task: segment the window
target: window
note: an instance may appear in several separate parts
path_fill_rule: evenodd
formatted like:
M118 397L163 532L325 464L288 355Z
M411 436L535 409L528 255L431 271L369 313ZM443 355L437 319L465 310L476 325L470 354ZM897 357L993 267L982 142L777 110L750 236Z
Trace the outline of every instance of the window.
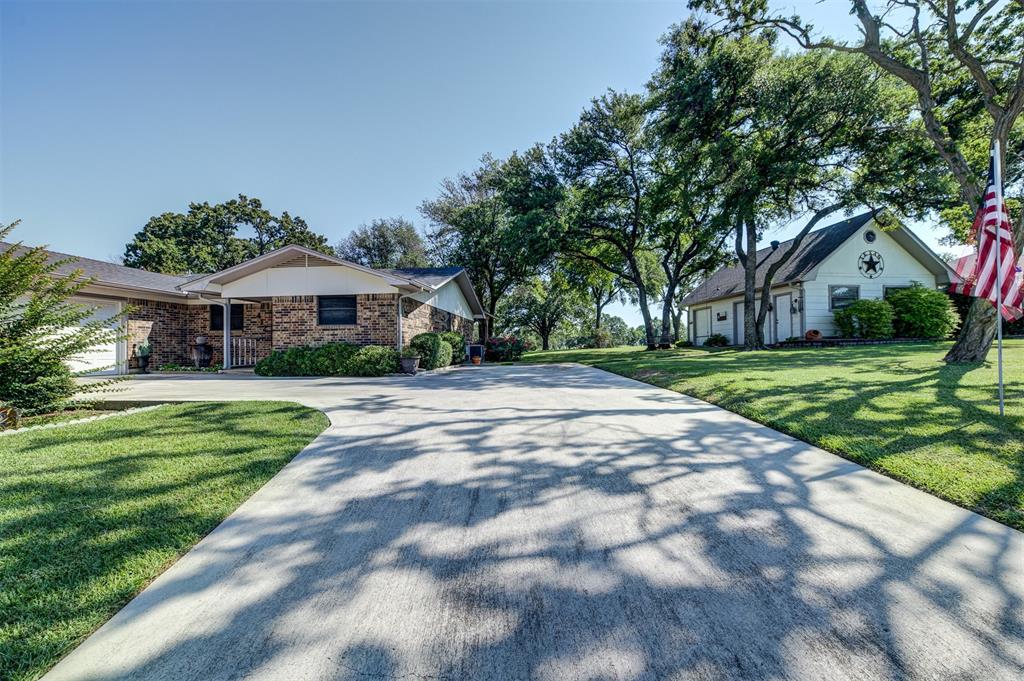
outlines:
M239 331L244 329L244 304L231 304L230 317L230 329L233 331ZM210 305L210 330L219 331L223 331L223 306L219 305Z
M883 286L883 299L888 299L892 292L908 288L911 286L904 286L899 285L895 286Z
M830 309L834 310L844 308L856 301L859 300L859 286L846 285L829 286L830 304Z
M356 296L352 295L346 296L322 296L318 298L318 325L356 325Z

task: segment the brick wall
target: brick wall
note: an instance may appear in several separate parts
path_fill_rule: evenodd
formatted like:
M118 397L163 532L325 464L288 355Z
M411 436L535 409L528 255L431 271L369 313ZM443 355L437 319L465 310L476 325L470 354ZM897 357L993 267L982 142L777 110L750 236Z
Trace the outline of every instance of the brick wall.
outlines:
M149 366L154 367L170 363L183 363L188 361L187 347L189 306L183 304L139 299L130 299L126 302L133 310L127 317L127 345L130 368L138 368L136 348L148 340L153 350Z
M472 341L473 337L474 322L459 316L432 306L410 299L404 299L403 304L403 342L406 346L412 338L421 333L456 331L461 333L466 338Z
M317 323L317 300L315 296L299 296L277 297L273 298L272 323L272 346L274 350L303 345L320 345L332 342L346 342L361 345L373 345L394 346L396 335L395 294L357 294L357 323L353 325L321 326Z

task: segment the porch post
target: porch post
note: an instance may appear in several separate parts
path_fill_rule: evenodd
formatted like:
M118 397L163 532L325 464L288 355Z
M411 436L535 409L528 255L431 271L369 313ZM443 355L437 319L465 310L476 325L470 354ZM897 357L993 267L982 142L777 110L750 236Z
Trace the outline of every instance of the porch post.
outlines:
M226 370L231 368L231 305L230 298L220 301L223 308L223 313L222 317L223 323L223 368Z

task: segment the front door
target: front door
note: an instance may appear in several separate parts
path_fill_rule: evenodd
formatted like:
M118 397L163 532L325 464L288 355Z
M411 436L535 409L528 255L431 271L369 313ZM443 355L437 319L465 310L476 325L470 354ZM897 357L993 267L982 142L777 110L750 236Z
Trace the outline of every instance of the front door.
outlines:
M775 333L774 342L778 343L794 336L793 326L792 303L792 294L788 293L774 297L775 325Z

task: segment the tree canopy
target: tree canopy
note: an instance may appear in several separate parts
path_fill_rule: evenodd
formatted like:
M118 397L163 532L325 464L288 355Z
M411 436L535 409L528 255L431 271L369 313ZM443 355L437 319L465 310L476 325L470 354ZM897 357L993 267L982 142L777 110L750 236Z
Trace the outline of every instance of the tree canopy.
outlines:
M221 204L191 203L185 214L168 212L151 218L126 246L123 258L124 265L167 274L191 274L215 272L287 245L299 245L327 253L332 253L326 237L312 231L303 219L285 212L277 217L264 208L260 200L240 194L237 198Z
M426 243L412 223L403 218L383 218L359 226L339 242L335 249L338 256L345 259L371 268L384 269L426 267L430 265Z

